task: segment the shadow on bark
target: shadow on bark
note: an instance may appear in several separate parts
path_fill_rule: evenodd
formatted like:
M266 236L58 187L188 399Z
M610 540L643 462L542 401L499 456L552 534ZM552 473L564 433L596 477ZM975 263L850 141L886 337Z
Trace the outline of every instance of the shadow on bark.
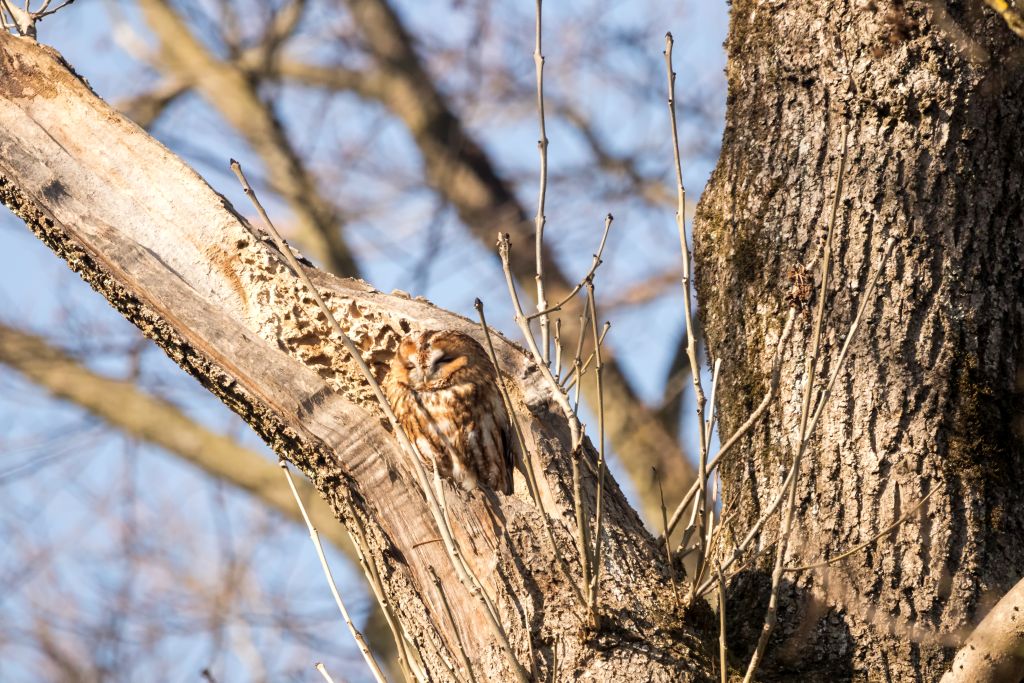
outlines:
M797 680L809 682L818 681L835 683L853 680L855 673L851 635L843 615L835 609L831 609L809 591L798 587L791 580L783 579L780 589L779 625L772 635L765 659L758 672L758 681L790 682ZM762 629L771 587L771 572L746 569L729 582L727 604L727 638L733 667L744 667L751 657Z

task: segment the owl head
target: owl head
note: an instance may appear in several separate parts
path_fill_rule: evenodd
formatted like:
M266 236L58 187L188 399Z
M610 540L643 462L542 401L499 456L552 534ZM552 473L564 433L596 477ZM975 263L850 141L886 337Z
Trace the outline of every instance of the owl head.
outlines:
M471 337L460 332L432 330L408 335L402 339L391 364L390 379L397 384L403 384L418 392L444 389L466 381L474 381L476 375L483 369L490 369L491 364L481 345Z

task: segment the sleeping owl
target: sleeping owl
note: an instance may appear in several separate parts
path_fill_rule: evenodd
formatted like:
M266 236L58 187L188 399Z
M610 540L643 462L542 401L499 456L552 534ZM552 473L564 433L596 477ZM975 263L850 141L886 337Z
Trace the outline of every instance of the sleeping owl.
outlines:
M435 460L440 475L466 490L471 490L481 485L508 495L512 493L513 456L511 447L509 418L496 381L495 369L482 346L470 336L456 331L442 330L409 334L401 340L384 383L384 390L400 424L425 460L425 466L431 470Z

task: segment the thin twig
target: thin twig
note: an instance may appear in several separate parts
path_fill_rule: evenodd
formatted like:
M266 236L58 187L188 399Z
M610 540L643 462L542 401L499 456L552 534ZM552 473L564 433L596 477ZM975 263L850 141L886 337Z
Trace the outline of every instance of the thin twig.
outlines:
M722 359L718 358L714 364L707 419L705 424L704 437L705 441L700 452L701 462L699 470L705 473L705 481L709 482L711 476L707 467L707 458L713 433L715 417L715 400ZM701 539L699 547L701 551L698 555L697 576L700 577L708 563L709 548L714 525L714 508L708 511L706 490L702 492L698 490L700 508L705 514L707 521L705 539ZM691 598L698 582L699 579L691 584Z
M527 321L516 288L510 265L510 241L507 233L499 233L498 246L499 254L515 315L515 320L525 339L527 347L552 390L552 397L563 411L570 429L572 451L576 451L582 442L582 431L580 422L567 397L552 372L538 346Z
M403 675L407 681L421 680L413 671L406 642L405 631L393 610L384 589L383 582L376 565L369 557L369 546L362 522L358 515L353 512L350 516L350 522L344 525L356 551L357 558L385 618L394 639L399 662Z
M520 448L525 477L532 497L537 505L543 509L539 488L534 473L531 454L526 444L525 438L511 399L504 377L499 368L498 361L485 315L483 302L477 297L474 302L474 306L478 313L482 330L484 334L488 355L494 369L496 381L503 399L504 404Z
M52 15L75 2L75 0L66 0L52 9L48 9L51 1L47 0L40 9L33 13L34 20L38 20L51 15Z
M698 566L702 566L706 559L705 541L707 508L706 501L708 441L706 434L707 425L704 420L705 398L701 381L701 369L696 350L695 329L691 307L691 260L685 228L685 213L686 191L683 183L675 98L675 73L673 69L672 58L674 41L671 33L667 33L665 55L667 76L668 102L673 148L677 196L676 221L682 257L683 306L687 340L686 352L690 363L698 424L698 442L700 450L698 473L698 495L701 502L698 511Z
M554 328L554 340L553 342L555 351L554 370L555 377L557 381L561 374L562 366L562 355L561 332L561 318L556 318Z
M552 660L550 668L550 673L549 680L553 683L558 680L557 676L558 672L558 647L561 642L561 634L559 633L555 635L555 640L552 647Z
M520 683L528 683L527 675L516 657L493 604L478 578L463 558L440 503L431 487L423 466L423 458L398 421L379 383L361 355L355 344L345 332L272 222L246 179L238 162L231 159L231 168L241 183L244 191L256 208L267 232L273 239L278 249L298 278L306 286L328 321L334 333L338 336L370 387L392 427L393 433L410 460L419 485L428 503L429 508L441 535L445 548L460 581L483 606L488 617L488 622L499 644L509 661Z
M773 359L769 387L757 408L751 414L747 419L729 438L719 449L718 454L708 462L708 470L713 471L721 465L724 459L739 442L757 423L767 410L778 389L780 377L781 363L783 356L782 352L793 328L797 310L791 307L779 338ZM669 522L668 533L672 533L681 518L683 513L699 490L696 481L678 505Z
M818 563L786 568L785 572L792 573L830 566L859 552L881 539L903 524L919 510L938 489L937 487L922 498L915 506L886 528L869 539L838 555Z
M664 542L667 562L670 575L670 580L677 609L681 609L682 607L676 579L676 575L669 534L665 531L664 536ZM660 474L657 469L652 467L652 473L657 481L660 499L660 505L663 527L663 531L667 529L667 509L665 503L663 489Z
M567 377L567 381L565 385L565 390L568 391L572 390L574 386L578 386L580 380L586 373L595 357L594 352L591 352L581 366L578 372L572 373L572 377ZM608 320L603 325L599 339L599 343L603 344L604 339L610 330L611 324ZM576 404L578 404L578 391Z
M579 318L577 346L572 361L572 367L566 372L566 377L561 380L562 384L561 389L567 392L572 388L567 385L570 378L580 373L582 362L582 352L584 339L588 321L589 310L585 307Z
M853 321L847 334L836 362L837 368L842 367L848 354L851 343L858 328L868 304L872 300L871 295L876 285L879 276L895 245L895 238L889 238L886 243L879 266L873 274L869 281ZM839 372L833 372L825 388L821 394L812 418L808 427L809 432L813 432L829 398L833 387L838 378Z
M590 556L589 525L589 517L585 500L582 490L582 482L579 461L582 457L582 449L576 449L570 454L573 484L573 490L577 536L582 576L583 591L588 609L591 613L591 586L590 571L592 564Z
M314 667L321 675L327 683L334 683L334 679L331 677L324 664L320 662L316 662Z
M590 312L591 328L596 360L595 369L598 400L598 424L599 438L598 479L596 497L596 515L594 538L594 563L591 590L591 613L592 625L596 629L600 623L599 606L599 586L601 567L601 536L603 516L603 491L606 477L604 396L603 392L601 342L597 327L597 316L594 286L592 280L587 282L587 301Z
M728 653L726 631L726 607L725 584L721 566L716 563L716 571L718 582L719 608L719 648L720 670L720 683L728 683L728 677L727 654Z
M602 257L611 226L614 219L613 215L609 213L606 217L604 227L603 234L589 270L585 275L563 299L551 307L528 316L528 322L544 314L548 314L556 312L560 310L575 297L588 282L592 282L598 268L603 262Z
M362 634L356 627L350 617L336 586L319 538L319 534L309 518L286 463L282 460L280 465L291 491L305 523L319 559L330 590L338 608L372 674L378 683L386 683L386 678L369 649Z
M546 365L550 359L549 334L549 319L545 310L547 306L544 289L543 250L543 235L546 221L545 208L548 174L548 140L546 134L543 83L543 70L545 59L542 53L542 0L536 0L535 50L533 56L535 65L537 92L537 106L540 137L538 141L538 148L540 156L540 170L537 212L535 218L535 252L536 268L537 308L540 319L541 344L543 349L543 360Z

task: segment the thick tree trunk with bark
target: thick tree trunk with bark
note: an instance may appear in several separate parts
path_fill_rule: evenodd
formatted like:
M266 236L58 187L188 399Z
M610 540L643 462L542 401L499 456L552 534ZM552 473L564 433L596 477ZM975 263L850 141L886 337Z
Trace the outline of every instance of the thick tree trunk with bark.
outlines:
M299 279L281 260L281 255L181 161L94 95L49 48L0 32L0 199L119 310L242 417L284 457L303 470L349 528L366 536L364 551L381 577L386 611L415 651L418 664L432 680L465 680L457 654L461 646L471 656L477 680L515 680L480 604L459 581L422 494L366 383ZM499 366L510 383L515 411L524 427L528 456L523 459L539 479L539 500L532 499L518 480L514 496L461 495L449 489L446 504L463 554L496 606L497 615L519 662L544 680L704 680L712 670L696 626L676 610L662 553L609 476L605 493L600 597L602 624L594 633L581 600L568 430L547 386L522 349L496 337ZM360 282L339 279L309 268L315 286L377 374L382 374L400 336L411 330L452 327L480 337L479 326L418 300L383 294ZM584 496L593 511L596 479L593 450L587 445L581 454ZM545 529L542 510L549 515L561 563Z
M791 273L803 265L816 274L835 185L843 128L848 125L848 165L836 226L832 284L823 303L827 310L823 368L813 380L819 386L827 379L882 245L891 237L897 242L799 473L794 534L785 557L787 567L820 562L873 537L936 488L924 509L879 542L827 568L788 573L783 581L781 613L762 676L790 680L938 680L964 634L1024 572L1024 460L1020 417L1024 370L1024 44L981 2L888 3L735 1L732 8L727 125L721 159L700 204L695 225L698 285L710 355L724 361L719 392L723 435L739 426L768 385L771 358L793 288ZM725 468L725 508L739 512L731 527L739 538L776 496L796 450L801 393L812 315L802 317L784 358L780 401ZM767 600L767 559L731 583L730 642L741 654L751 650Z

